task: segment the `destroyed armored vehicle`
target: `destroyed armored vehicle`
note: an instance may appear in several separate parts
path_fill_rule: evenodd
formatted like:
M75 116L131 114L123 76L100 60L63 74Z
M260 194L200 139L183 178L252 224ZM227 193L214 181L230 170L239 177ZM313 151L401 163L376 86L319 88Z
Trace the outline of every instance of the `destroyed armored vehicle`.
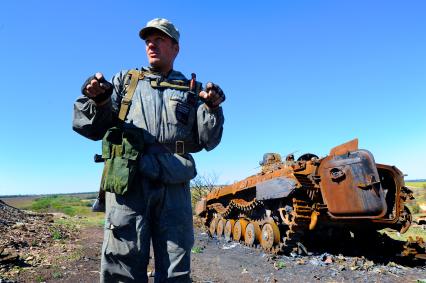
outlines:
M265 250L273 253L290 252L303 242L303 235L324 227L357 231L367 235L369 231L374 231L385 228L391 228L403 234L410 226L412 219L411 213L405 205L406 201L413 198L410 190L404 186L403 174L397 167L376 163L370 151L357 148L359 140L355 139L332 149L327 157L320 158L314 154L305 154L296 159L291 153L283 161L280 155L275 153L265 154L261 164L261 172L231 185L214 190L196 204L196 214L202 218L211 235L223 236L231 240L238 241L250 246L259 245Z

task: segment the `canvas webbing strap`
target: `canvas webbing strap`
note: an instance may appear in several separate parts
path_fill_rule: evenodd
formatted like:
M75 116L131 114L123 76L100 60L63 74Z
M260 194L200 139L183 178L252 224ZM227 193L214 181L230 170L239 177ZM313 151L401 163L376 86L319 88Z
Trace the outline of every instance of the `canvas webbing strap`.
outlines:
M127 74L131 76L130 79L130 83L127 90L126 94L121 103L120 110L118 117L121 121L124 121L128 112L131 102L139 80L141 80L144 78L144 74L142 71L134 70L130 70Z

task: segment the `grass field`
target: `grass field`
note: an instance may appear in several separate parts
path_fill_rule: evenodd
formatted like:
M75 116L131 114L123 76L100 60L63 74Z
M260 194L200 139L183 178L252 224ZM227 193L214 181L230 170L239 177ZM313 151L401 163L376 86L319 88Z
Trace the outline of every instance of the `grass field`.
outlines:
M424 207L426 204L426 182L422 181L418 181L420 182L405 182L406 186L413 191L414 200L408 202L407 205L412 213L415 220L420 216L425 215L426 211L424 211Z
M16 197L10 197L4 198L0 197L0 199L9 205L17 208L22 209L29 207L30 207L33 202L39 196L20 196Z
M93 200L97 195L93 193L88 194L78 194L60 195L38 196L28 196L26 197L22 196L16 197L0 198L6 203L10 205L21 209L44 213L62 213L70 217L57 218L55 222L73 227L78 225L97 226L103 226L104 220L104 213L95 213L91 211L91 207Z
M417 202L426 202L426 182L406 182L405 185L410 188L413 192L413 194Z
M7 204L20 209L28 209L36 199L39 199L45 197L50 197L55 195L26 195L24 196L0 196L0 200L4 201ZM97 193L92 192L94 193L82 193L62 194L58 194L54 196L62 196L75 197L79 198L83 200L88 200L96 198Z
M405 185L409 187L420 188L426 189L426 182L405 182Z
M48 213L62 213L71 217L61 218L57 218L56 222L62 224L74 226L77 225L100 226L104 224L104 213L95 213L91 211L91 205L96 196L96 193L87 193L83 194L67 194L43 196L21 196L0 198L8 204L17 208ZM406 186L413 190L415 200L407 204L413 214L414 220L420 215L426 214L418 209L418 203L426 203L426 182L406 182ZM410 236L420 236L426 239L426 231L416 227L411 227L407 233L400 235L395 232L386 232L393 238L400 240L406 239Z

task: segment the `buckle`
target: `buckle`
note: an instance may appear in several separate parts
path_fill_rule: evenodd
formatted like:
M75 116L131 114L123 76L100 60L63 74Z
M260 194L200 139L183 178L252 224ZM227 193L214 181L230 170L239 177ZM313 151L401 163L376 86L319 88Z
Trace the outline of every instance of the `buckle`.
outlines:
M185 153L184 142L185 141L176 141L175 148L175 153L179 155L183 155Z
M131 105L132 103L132 101L130 100L123 99L121 102L121 104L127 105Z

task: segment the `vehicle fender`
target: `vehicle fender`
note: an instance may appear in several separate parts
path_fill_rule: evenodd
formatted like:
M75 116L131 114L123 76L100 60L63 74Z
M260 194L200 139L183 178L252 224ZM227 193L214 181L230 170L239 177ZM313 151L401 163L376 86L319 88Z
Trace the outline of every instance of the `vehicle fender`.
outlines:
M288 196L296 187L296 182L291 179L283 177L279 177L274 179L273 179L262 182L256 185L256 199L259 200L271 199L284 198Z

